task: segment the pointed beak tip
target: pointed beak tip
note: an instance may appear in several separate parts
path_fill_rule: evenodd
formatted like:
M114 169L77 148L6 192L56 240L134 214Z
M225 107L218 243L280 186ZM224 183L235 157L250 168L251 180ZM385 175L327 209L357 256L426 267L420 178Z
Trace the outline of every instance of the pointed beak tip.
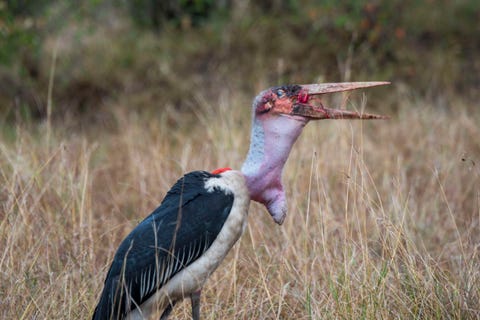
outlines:
M371 83L377 83L379 85L389 85L392 83L389 81L374 81Z
M373 82L377 84L372 86L380 86L391 85L391 82L389 81L380 81L376 82Z

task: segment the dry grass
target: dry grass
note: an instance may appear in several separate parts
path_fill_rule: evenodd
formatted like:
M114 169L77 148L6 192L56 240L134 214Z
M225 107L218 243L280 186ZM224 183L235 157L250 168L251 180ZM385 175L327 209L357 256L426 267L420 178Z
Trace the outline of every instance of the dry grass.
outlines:
M369 122L326 121L309 125L295 146L284 175L290 202L289 216L282 227L275 225L264 209L255 203L251 205L248 230L207 284L202 297L203 319L473 319L480 318L480 129L480 113L466 114L470 106L460 105L455 113L417 102L404 102L390 121ZM74 134L61 127L52 128L48 142L45 126L20 126L14 129L14 139L2 134L0 151L0 319L85 319L90 317L101 289L107 268L121 239L160 202L164 194L183 172L229 165L238 169L247 150L250 113L248 97L223 94L211 106L198 96L200 109L193 119L173 121L175 111L171 108L154 119L120 112L116 116L120 131L93 135ZM187 318L190 313L188 302L175 309L177 318Z

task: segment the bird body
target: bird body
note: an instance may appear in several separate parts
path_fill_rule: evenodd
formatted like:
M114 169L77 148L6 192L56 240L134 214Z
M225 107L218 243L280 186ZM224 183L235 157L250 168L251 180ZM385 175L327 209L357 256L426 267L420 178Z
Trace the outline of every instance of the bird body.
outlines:
M106 319L148 319L152 315L162 312L161 319L166 319L176 302L190 296L192 304L192 318L196 320L200 317L200 292L205 282L240 237L245 229L250 199L263 204L275 222L282 225L287 213L287 203L282 180L283 169L294 144L309 121L324 119L385 119L383 116L353 112L342 109L335 109L313 104L321 94L389 84L385 82L360 82L356 83L334 83L307 85L289 85L270 88L260 93L254 100L252 108L252 127L249 152L240 172L225 168L210 173L203 171L195 171L187 174L176 182L159 206L132 231L121 243L107 274L103 290L93 316L93 320Z
M120 245L106 279L104 289L93 319L148 319L151 315L175 302L200 291L205 281L218 266L245 229L250 199L243 174L238 171L230 170L217 174L199 171L188 173L178 181L167 194L161 205L135 228Z

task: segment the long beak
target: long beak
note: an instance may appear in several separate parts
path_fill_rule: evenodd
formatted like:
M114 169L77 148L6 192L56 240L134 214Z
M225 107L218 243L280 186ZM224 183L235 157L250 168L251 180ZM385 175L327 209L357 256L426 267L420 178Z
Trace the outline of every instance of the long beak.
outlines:
M329 119L387 119L390 117L381 115L355 112L342 109L335 109L326 107L321 104L319 106L307 103L312 97L328 93L340 92L352 90L391 84L389 82L346 82L342 83L335 83L313 84L300 85L301 89L297 96L297 100L293 105L291 114L305 117L312 120Z

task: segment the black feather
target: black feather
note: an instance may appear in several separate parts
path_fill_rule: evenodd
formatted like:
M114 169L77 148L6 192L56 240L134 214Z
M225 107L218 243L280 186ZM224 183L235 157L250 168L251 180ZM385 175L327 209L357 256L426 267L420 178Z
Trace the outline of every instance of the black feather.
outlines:
M207 179L220 177L203 171L196 171L187 174L177 181L165 197L160 206L156 209L135 228L123 241L117 251L106 278L103 291L92 319L123 319L127 313L143 303L178 272L201 256L214 242L229 214L233 204L233 194L220 190L207 191L204 186Z

